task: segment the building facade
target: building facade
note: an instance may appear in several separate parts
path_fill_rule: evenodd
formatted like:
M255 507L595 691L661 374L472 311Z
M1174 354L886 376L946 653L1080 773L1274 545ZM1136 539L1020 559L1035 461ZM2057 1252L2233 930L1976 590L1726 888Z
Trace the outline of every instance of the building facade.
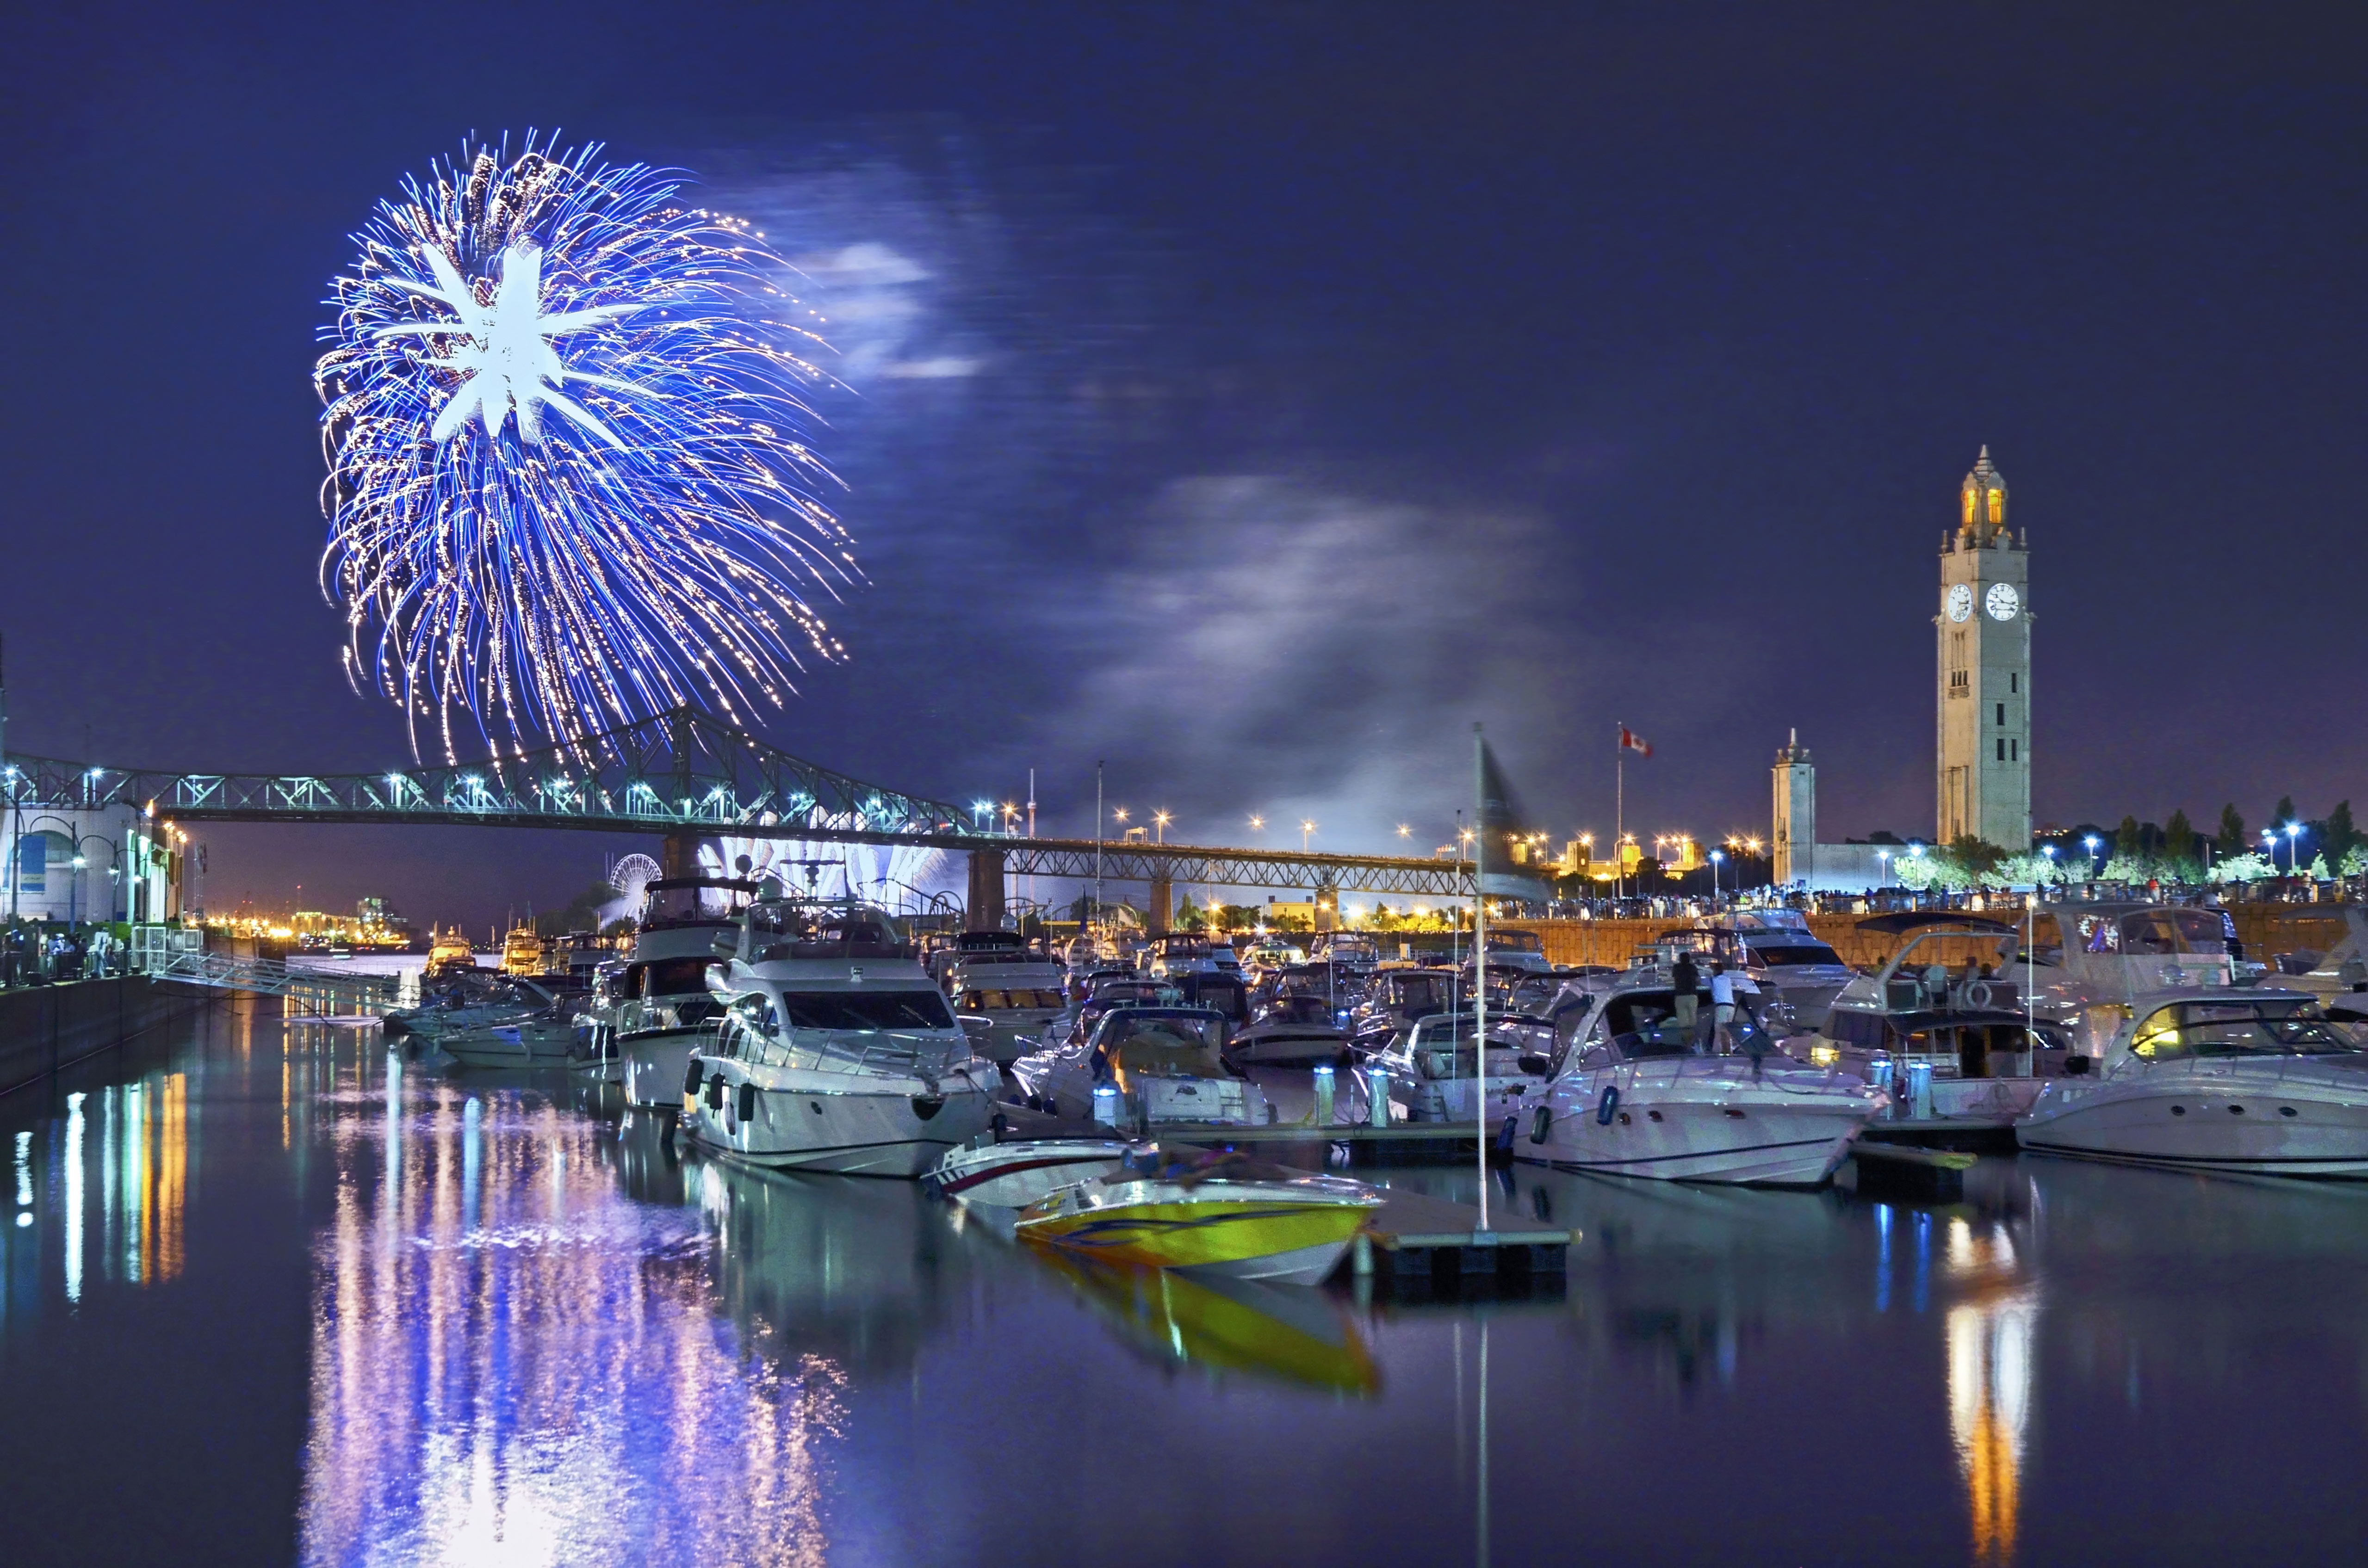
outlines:
M1945 538L1941 554L1940 613L1933 619L1937 636L1936 841L1947 845L1967 835L2019 854L2031 846L2031 612L2026 535L2018 536L2008 527L2009 489L1985 448L1961 486L1959 526Z

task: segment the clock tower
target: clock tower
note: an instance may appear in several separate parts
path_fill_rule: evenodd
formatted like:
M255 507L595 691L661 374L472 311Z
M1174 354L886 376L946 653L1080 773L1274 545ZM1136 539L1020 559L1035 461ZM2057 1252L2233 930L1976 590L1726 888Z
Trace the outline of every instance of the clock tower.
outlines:
M1985 448L1961 487L1960 525L1944 538L1941 558L1941 612L1937 617L1937 840L1945 844L1968 834L2014 853L2028 853L2032 840L2030 726L2030 608L2026 541L2008 528L2008 488Z

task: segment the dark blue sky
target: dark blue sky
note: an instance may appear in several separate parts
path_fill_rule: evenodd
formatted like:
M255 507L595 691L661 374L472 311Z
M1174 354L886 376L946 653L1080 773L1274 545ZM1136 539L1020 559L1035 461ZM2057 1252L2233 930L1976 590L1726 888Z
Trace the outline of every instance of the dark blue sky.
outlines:
M1631 827L1764 828L1767 759L1793 724L1818 755L1827 834L1930 830L1934 555L1977 447L1990 444L2034 551L2036 814L2052 821L2368 801L2368 739L2353 721L2362 405L2362 27L2328 8L1306 6L1097 6L17 7L0 34L8 226L0 592L16 749L167 766L334 771L402 760L398 716L344 686L338 619L316 590L321 463L309 373L324 284L371 204L467 132L546 127L701 174L714 204L752 214L843 311L846 393L825 408L871 586L835 616L853 663L816 673L773 737L828 765L926 793L1016 795L1033 764L1050 830L1089 831L1092 760L1110 757L1113 799L1173 809L1187 837L1238 842L1247 812L1317 817L1334 846L1380 846L1399 819L1435 843L1463 791L1463 735L1481 718L1543 823L1609 829L1613 725L1623 719L1659 748L1630 778ZM563 897L600 869L598 840L214 829L212 903L388 892L422 919Z

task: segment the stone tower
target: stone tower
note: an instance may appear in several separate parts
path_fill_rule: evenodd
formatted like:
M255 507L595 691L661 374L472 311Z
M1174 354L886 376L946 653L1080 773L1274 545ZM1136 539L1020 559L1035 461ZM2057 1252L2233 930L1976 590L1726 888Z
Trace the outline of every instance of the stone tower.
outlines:
M1790 732L1788 744L1777 752L1772 772L1771 873L1774 883L1780 887L1814 877L1816 854L1815 769L1809 751L1798 744L1796 730Z
M2029 706L2031 676L2027 536L2018 537L2008 527L2008 489L1985 448L1962 485L1959 526L1945 537L1941 557L1941 612L1937 618L1937 839L1944 844L1968 834L2018 854L2029 851L2032 836Z

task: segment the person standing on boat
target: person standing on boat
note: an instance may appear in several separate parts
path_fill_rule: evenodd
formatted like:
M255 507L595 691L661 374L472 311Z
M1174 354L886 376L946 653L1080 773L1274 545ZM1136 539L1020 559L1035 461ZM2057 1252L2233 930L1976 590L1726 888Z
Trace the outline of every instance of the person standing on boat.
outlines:
M1714 1049L1718 1054L1731 1054L1734 1047L1733 1027L1736 1007L1736 979L1723 960L1714 960L1710 986L1713 1007Z
M1679 950L1671 968L1673 993L1673 1021L1681 1032L1690 1050L1697 1046L1697 1019L1700 974L1691 951Z

